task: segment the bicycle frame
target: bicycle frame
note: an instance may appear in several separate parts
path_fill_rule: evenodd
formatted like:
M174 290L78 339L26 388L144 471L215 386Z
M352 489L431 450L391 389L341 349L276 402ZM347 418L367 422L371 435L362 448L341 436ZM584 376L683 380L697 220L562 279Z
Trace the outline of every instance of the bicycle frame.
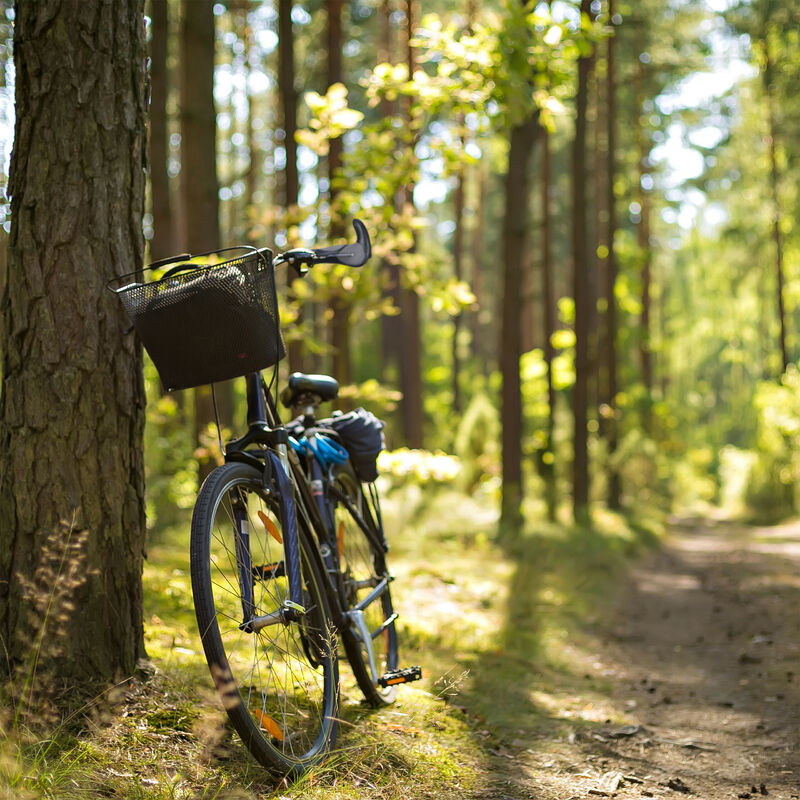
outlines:
M277 408L259 372L246 375L246 389L248 432L242 437L227 443L225 460L251 463L264 471L266 489L273 478L277 481L283 524L284 555L289 586L288 598L281 609L260 617L253 617L251 566L249 548L249 533L237 514L234 502L234 516L237 526L237 563L242 599L243 621L240 627L247 632L255 632L267 626L296 620L304 614L299 561L300 517L308 533L317 535L318 543L312 550L323 573L329 576L326 588L337 628L352 624L366 644L373 678L378 678L371 645L372 637L364 622L363 611L384 593L392 578L384 576L366 597L353 609L346 611L345 594L335 541L333 506L323 493L323 470L313 454L309 455L310 481L306 479L295 451L288 447L288 432L281 422ZM374 533L377 529L369 505L365 504L369 520L365 521L346 495L335 486L329 485L330 494L347 509L362 531L379 550L388 551L386 543ZM266 449L256 452L245 449L251 445L263 445Z

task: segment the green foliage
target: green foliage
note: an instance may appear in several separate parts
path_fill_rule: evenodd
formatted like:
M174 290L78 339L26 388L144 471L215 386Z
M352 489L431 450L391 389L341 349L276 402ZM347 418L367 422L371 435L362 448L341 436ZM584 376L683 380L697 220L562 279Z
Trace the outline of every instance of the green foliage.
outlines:
M146 390L148 398L145 437L146 493L148 529L153 532L186 520L195 500L198 486L193 432L180 403L188 401L188 393L172 394L163 394L155 367L147 357L145 363Z
M462 467L458 485L465 491L472 493L484 482L498 479L500 470L500 451L499 447L500 423L498 411L484 392L474 394L459 424L455 438L454 448Z

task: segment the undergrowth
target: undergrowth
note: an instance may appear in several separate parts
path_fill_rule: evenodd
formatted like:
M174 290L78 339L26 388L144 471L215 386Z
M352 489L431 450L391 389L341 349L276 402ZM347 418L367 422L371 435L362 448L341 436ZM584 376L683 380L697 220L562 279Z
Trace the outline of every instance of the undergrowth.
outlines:
M396 705L377 711L362 706L353 677L343 668L342 715L339 738L329 760L292 785L270 777L253 761L227 723L203 659L192 610L185 527L160 532L145 567L145 634L149 659L131 679L86 701L76 710L58 715L55 697L0 717L0 799L112 797L128 800L177 800L183 798L368 798L478 797L492 780L491 759L495 753L543 746L549 737L561 735L564 720L590 725L595 720L580 711L596 697L599 709L603 686L584 679L591 656L582 642L582 631L590 627L630 559L656 540L658 525L642 526L610 514L596 513L593 529L534 523L512 544L495 544L496 519L492 499L477 502L443 489L434 499L401 489L389 497L385 507L402 644L401 665L422 664L424 681L401 688Z

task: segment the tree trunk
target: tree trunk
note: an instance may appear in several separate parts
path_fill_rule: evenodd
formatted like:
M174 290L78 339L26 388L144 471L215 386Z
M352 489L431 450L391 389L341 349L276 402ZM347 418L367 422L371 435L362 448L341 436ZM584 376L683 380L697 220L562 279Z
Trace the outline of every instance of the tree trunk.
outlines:
M464 169L462 166L458 171L456 188L454 194L454 220L455 226L453 244L453 266L455 279L459 281L463 280L464 274L463 261L465 180ZM453 318L452 365L452 391L453 395L452 406L454 412L459 415L463 410L460 386L461 366L459 348L459 336L463 314L459 310Z
M614 188L616 173L616 94L615 71L615 34L610 36L607 41L607 114L606 118L607 132L607 231L606 236L608 251L606 263L606 341L607 411L601 416L605 421L606 438L609 460L613 461L618 446L617 369L617 320L615 291L617 275L617 264L614 244L616 233L616 208ZM608 476L607 505L614 510L619 509L621 504L621 489L619 472L612 463L607 468ZM609 0L608 9L609 18L613 20L614 10L613 0Z
M20 2L15 5L16 127L9 188L12 208L7 285L0 309L3 391L0 400L0 633L3 671L34 654L62 678L94 680L130 674L144 653L141 579L145 537L143 460L144 394L140 349L119 301L105 288L108 280L142 268L144 245L141 226L145 188L145 49L143 0L117 0L112 8L99 0L65 0L59 4Z
M176 250L173 240L173 226L168 169L168 140L167 115L168 76L167 72L168 6L167 0L150 0L151 28L150 59L149 152L150 181L153 223L153 236L150 242L150 257L154 261L174 255Z
M297 127L297 93L295 85L294 36L291 14L293 4L292 0L278 0L278 21L279 33L278 56L278 86L281 102L285 155L285 164L283 176L284 189L283 198L284 208L289 209L298 205L299 185L299 178L297 162L297 145L295 139ZM290 373L303 368L304 352L302 340L293 340L288 345L288 359ZM296 299L291 289L291 284L296 277L292 269L286 272L290 299ZM299 325L303 321L304 311L301 308L297 321Z
M651 396L653 383L651 345L651 258L649 220L649 193L643 186L643 178L648 169L649 151L647 140L641 121L636 124L640 218L637 228L637 240L641 261L641 299L642 309L640 323L640 357L642 381L645 392L645 408L643 422L643 428L648 435L652 434ZM635 104L637 120L642 119L646 87L645 64L637 57L634 78ZM637 56L645 50L643 31L639 28L635 49Z
M483 375L488 377L491 370L491 355L486 345L490 338L486 335L484 318L490 315L490 304L484 278L486 259L484 252L485 248L488 195L488 176L482 159L476 166L478 186L476 214L476 221L472 239L472 289L476 299L477 308L470 312L471 330L471 356L478 364Z
M576 521L585 521L588 517L589 483L587 433L588 383L588 363L590 260L587 243L586 216L586 127L587 99L591 60L590 55L578 59L578 85L576 99L576 117L572 164L573 214L573 294L575 305L575 384L573 390L574 449L573 472L573 510ZM589 0L581 0L581 13L589 15Z
M521 506L523 497L522 466L522 447L523 427L520 371L522 294L521 289L528 263L529 189L529 166L534 144L539 131L538 112L523 123L515 126L511 130L507 172L505 180L505 209L503 231L503 285L499 358L502 380L501 407L502 431L502 491L500 528L504 535L513 535L518 531L523 521Z
M182 0L180 47L181 190L185 230L184 243L189 252L199 253L220 248L218 184L216 169L216 117L213 93L214 69L214 30L213 0ZM202 449L204 432L214 418L210 386L194 389L195 433L197 444ZM231 421L229 413L231 386L229 382L216 388L224 423ZM209 457L200 457L199 462L199 476L201 481L215 465Z
M381 363L381 381L397 381L399 369L399 350L402 339L402 321L398 315L384 315L381 319L382 356ZM380 18L379 62L384 63L394 63L393 45L396 37L392 20L392 0L380 0L379 10ZM386 258L383 263L382 270L384 285L384 296L390 300L394 308L399 309L401 304L400 297L400 266ZM396 104L383 95L380 102L380 113L384 120L389 120L396 112ZM392 201L395 208L400 204L396 194Z
M542 313L544 346L543 350L547 373L548 414L546 426L546 439L544 451L541 456L541 471L545 484L545 490L548 519L553 522L556 517L557 501L554 442L556 397L553 378L553 363L555 356L555 349L552 343L552 338L555 332L555 313L553 288L552 249L552 232L550 195L552 183L550 145L550 138L547 129L542 129L542 251L541 255L542 275Z
M769 40L769 30L764 31L764 58L763 83L767 106L768 148L770 167L770 189L772 209L772 230L775 252L776 293L779 328L779 347L782 363L781 375L785 372L789 363L786 340L786 318L784 298L784 284L783 245L781 227L781 210L779 188L780 180L777 156L777 145L776 141L778 129L776 122L775 105L773 94L773 66L771 58Z
M350 345L351 309L349 296L339 286L332 286L330 305L332 316L330 333L333 356L332 374L342 385L352 382L352 371L350 355ZM342 18L343 0L326 0L328 23L327 33L328 81L329 87L343 81L342 66L342 51L343 39ZM330 217L329 237L331 241L341 238L344 234L344 224L338 204L339 189L335 182L342 165L343 143L341 136L329 140L328 170Z
M416 292L411 288L401 289L400 305L402 318L402 340L400 346L400 368L401 390L403 395L402 408L403 429L407 446L420 449L423 445L423 434L424 420L422 398L421 345L419 299ZM406 38L408 71L409 77L413 76L415 69L414 51L411 44L416 16L416 0L406 0ZM414 207L414 184L410 180L405 189L405 204ZM407 116L410 131L411 127L411 98L408 99ZM413 137L409 145L413 150L417 140Z

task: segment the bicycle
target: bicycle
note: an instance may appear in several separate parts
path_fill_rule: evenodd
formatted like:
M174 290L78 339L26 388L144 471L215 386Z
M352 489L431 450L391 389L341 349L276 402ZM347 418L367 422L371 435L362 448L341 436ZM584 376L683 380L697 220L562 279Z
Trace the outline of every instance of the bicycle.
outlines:
M340 639L359 688L371 706L392 704L398 685L421 678L420 667L399 668L397 631L379 497L373 482L377 474L375 463L382 444L382 423L363 409L317 420L318 406L337 397L339 384L329 376L293 373L280 398L294 418L285 426L261 370L276 365L285 353L278 318L273 267L284 263L301 275L320 262L362 267L372 253L369 235L360 220L354 220L355 244L315 249L295 248L273 258L269 248L233 248L193 257L185 254L149 265L154 279L147 284L124 276L110 286L122 300L167 389L185 388L245 376L248 432L224 446L224 464L214 469L200 487L191 522L190 571L196 617L206 660L232 726L255 759L273 773L297 776L326 757L337 734L339 707L338 643Z

